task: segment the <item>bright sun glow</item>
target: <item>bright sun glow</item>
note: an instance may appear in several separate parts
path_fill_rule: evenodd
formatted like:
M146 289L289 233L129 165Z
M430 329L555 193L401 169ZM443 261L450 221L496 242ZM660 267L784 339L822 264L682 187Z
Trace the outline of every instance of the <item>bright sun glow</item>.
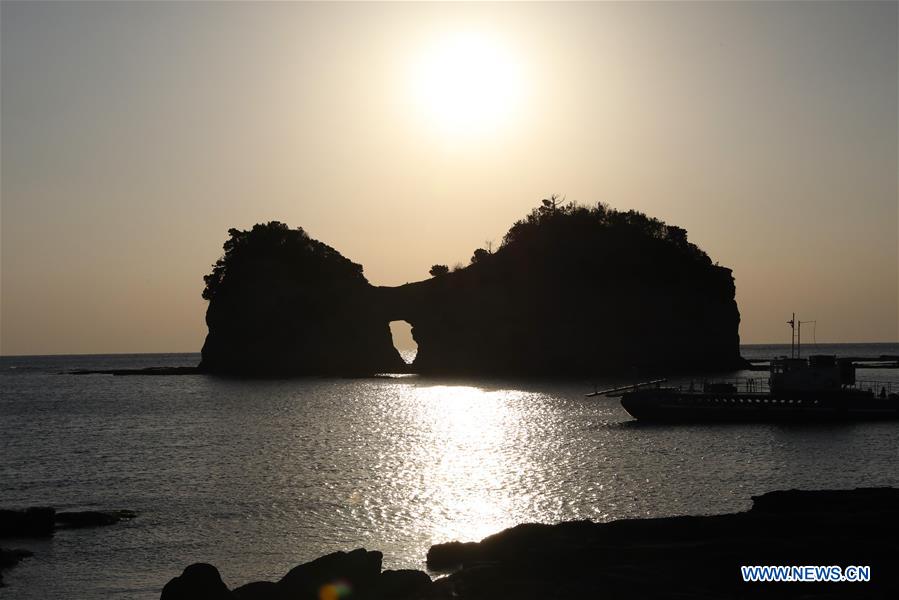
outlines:
M497 39L475 32L462 32L441 37L421 54L416 64L413 80L417 105L431 125L448 134L464 136L494 132L511 123L522 106L525 89L521 64Z

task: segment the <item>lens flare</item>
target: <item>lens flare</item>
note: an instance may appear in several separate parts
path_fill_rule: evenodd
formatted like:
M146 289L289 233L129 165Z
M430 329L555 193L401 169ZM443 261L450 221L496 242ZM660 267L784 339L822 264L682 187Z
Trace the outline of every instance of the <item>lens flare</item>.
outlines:
M350 598L352 595L352 587L348 582L342 581L335 581L321 586L319 593L319 600L344 600Z

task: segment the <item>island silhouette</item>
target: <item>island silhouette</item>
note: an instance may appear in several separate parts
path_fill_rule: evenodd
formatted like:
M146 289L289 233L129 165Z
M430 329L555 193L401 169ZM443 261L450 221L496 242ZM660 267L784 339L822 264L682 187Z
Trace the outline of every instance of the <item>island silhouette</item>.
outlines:
M504 375L551 376L697 370L706 371L733 369L744 365L739 353L739 317L732 270L713 263L707 254L688 240L686 230L633 210L619 211L601 203L593 206L562 202L554 195L511 226L497 249L476 248L467 266L432 265L429 279L396 287L372 286L363 274L363 267L299 229L274 220L245 230L230 229L224 252L205 279L203 298L209 301L206 317L208 332L202 351L200 371L235 376L357 375L391 372L412 372L436 375ZM388 323L400 320L410 323L418 351L414 362L407 366L394 346Z

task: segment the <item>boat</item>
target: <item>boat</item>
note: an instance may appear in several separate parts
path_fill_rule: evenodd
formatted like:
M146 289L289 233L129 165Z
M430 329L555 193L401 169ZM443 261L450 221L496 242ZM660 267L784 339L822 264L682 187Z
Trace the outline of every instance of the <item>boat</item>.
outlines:
M660 380L594 393L619 396L622 407L638 421L679 422L701 422L720 421L743 422L785 422L899 420L899 385L889 382L857 381L855 364L852 359L819 354L801 358L801 343L791 343L791 356L780 356L771 360L768 379L752 378L712 382L691 382L687 385L667 386ZM794 328L799 323L794 316L788 323Z

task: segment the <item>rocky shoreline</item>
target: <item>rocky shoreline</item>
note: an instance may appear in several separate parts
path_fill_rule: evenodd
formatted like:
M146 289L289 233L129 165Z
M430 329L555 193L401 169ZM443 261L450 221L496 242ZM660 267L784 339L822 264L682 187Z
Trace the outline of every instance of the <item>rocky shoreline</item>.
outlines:
M519 525L476 542L452 542L433 545L427 553L428 573L416 570L382 570L382 553L363 549L330 554L295 567L277 581L256 581L228 590L215 566L197 562L164 585L160 600L394 600L530 600L560 598L749 598L762 597L815 599L858 598L883 599L899 597L899 571L894 566L899 553L899 488L861 488L853 490L819 491L776 491L753 497L751 510L733 514L619 520L607 523L584 521ZM39 538L51 536L56 529L112 525L136 515L129 511L58 512L45 506L21 510L0 510L0 538ZM751 565L870 566L870 582L745 583L739 567ZM26 549L0 549L0 570L9 569L32 554Z
M351 598L355 600L537 600L579 598L748 598L763 597L816 599L855 598L899 598L899 571L894 567L899 551L899 488L861 488L835 491L777 491L754 497L751 510L733 514L622 520L605 523L581 521L550 525L525 523L474 543L454 542L432 546L427 556L429 570L447 573L434 579L423 571L381 571L382 553L361 549L331 554L295 567L277 582L252 582L229 591L215 566L194 563L164 586L160 600L326 600ZM744 565L781 565L870 566L871 580L865 583L743 583L740 567Z

